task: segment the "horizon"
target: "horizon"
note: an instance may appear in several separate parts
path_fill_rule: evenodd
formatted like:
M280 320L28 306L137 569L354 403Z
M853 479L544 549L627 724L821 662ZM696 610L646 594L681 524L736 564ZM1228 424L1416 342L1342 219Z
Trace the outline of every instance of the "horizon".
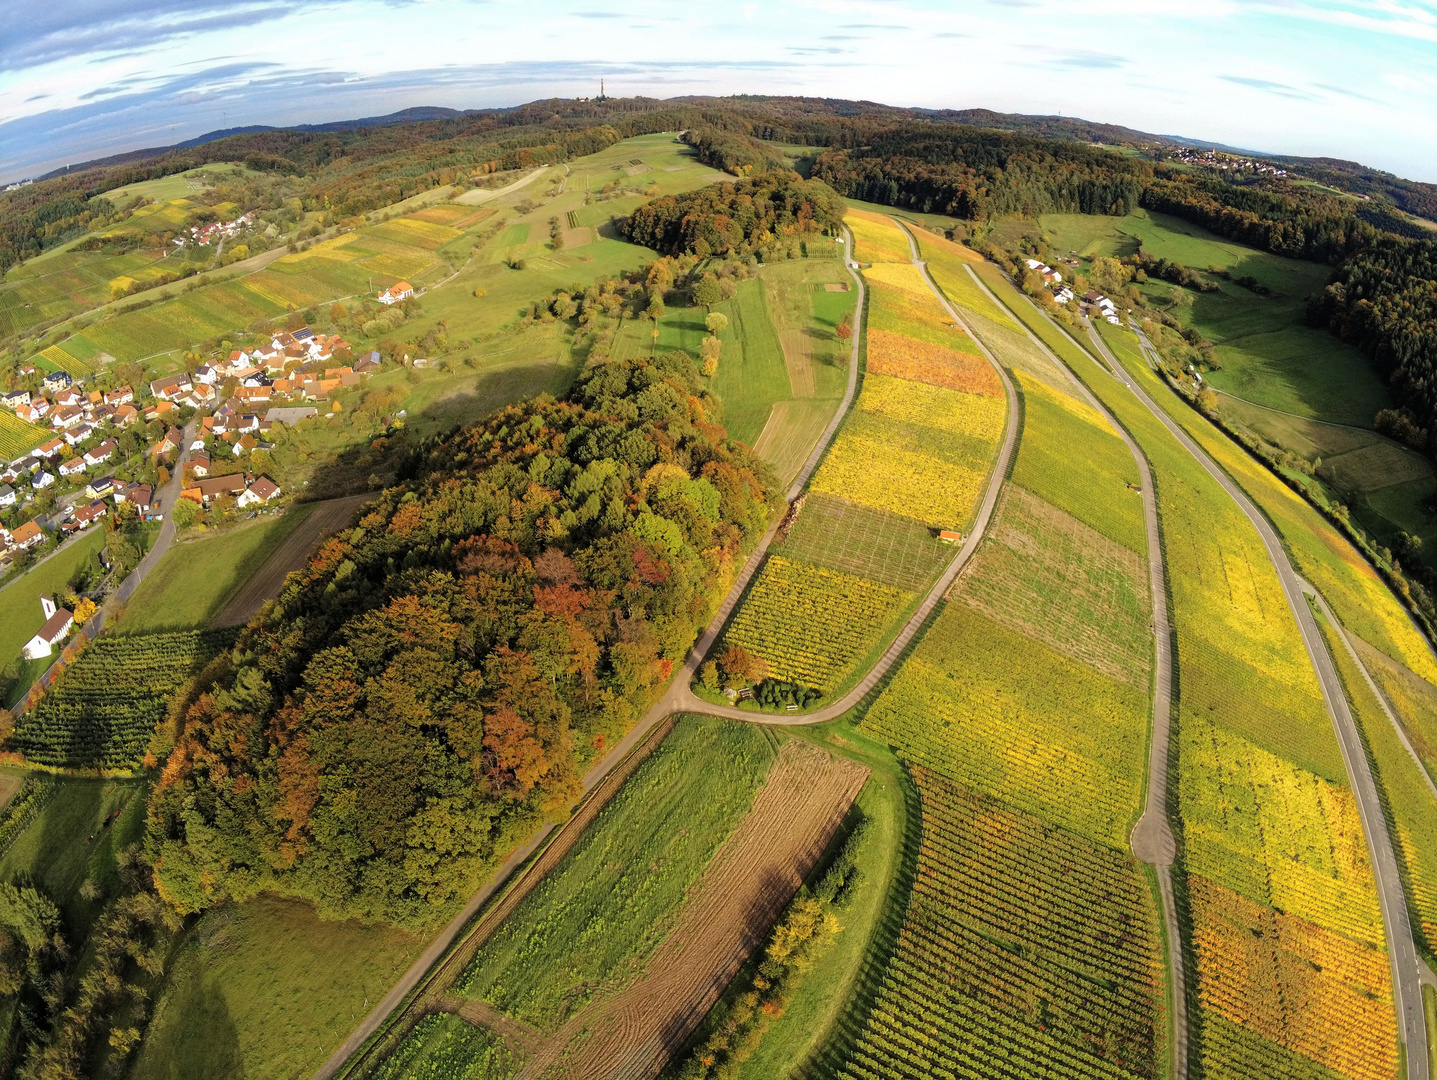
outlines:
M1437 182L1437 120L1427 106L1437 85L1437 2L1393 0L1376 9L1342 0L1172 5L1157 14L1120 0L1089 3L1080 14L1052 0L895 5L864 0L802 0L763 8L748 3L695 11L631 16L568 2L535 26L508 0L480 4L443 0L399 8L369 0L281 5L255 0L234 6L161 0L143 13L67 3L41 13L0 44L0 176L6 184L93 159L183 142L220 129L330 123L427 106L467 109L509 108L535 100L594 96L603 78L612 97L726 96L738 93L879 101L901 108L962 109L1069 117L1275 155L1342 158L1419 181Z

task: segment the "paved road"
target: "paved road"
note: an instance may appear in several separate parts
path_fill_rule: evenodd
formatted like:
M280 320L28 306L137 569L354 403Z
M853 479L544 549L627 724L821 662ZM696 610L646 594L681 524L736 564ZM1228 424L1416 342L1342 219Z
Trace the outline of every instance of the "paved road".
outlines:
M1155 644L1155 666L1152 693L1152 720L1144 811L1130 836L1130 848L1137 859L1154 867L1159 881L1160 900L1167 934L1171 1008L1172 1077L1183 1080L1188 1074L1189 1027L1186 1010L1187 984L1180 924L1178 918L1172 872L1177 846L1168 813L1168 785L1171 754L1171 709L1173 697L1172 632L1168 614L1166 576L1154 481L1147 458L1126 430L1068 366L1019 319L1017 324L1030 341L1065 373L1084 400L1105 417L1124 442L1138 467L1142 488L1153 613L1152 622ZM971 267L966 268L974 283L1001 309L1003 305Z
M1246 494L1149 395L1125 372L1091 325L1088 331L1095 348L1114 373L1239 506L1255 527L1278 575L1320 685L1348 773L1367 841L1383 919L1393 976L1394 998L1401 1040L1406 1046L1407 1080L1429 1080L1426 1025L1419 983L1420 962L1415 948L1400 874L1373 776L1345 696L1344 689L1304 595L1304 586L1316 593L1295 571L1274 529ZM1139 331L1138 340L1151 363L1151 345Z

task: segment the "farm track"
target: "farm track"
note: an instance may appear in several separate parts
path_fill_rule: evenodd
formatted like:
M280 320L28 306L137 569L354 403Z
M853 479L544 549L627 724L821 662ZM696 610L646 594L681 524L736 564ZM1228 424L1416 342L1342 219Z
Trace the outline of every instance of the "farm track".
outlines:
M302 523L272 551L266 560L230 600L214 621L216 628L244 625L258 612L265 602L278 596L289 574L302 568L321 540L345 526L360 506L376 497L374 492L330 500L316 505L306 520Z
M1167 607L1168 591L1154 480L1146 457L1126 430L1079 378L1021 319L1014 320L1030 341L1062 370L1085 401L1099 412L1121 437L1138 467L1142 489L1152 605L1152 624L1155 646L1155 668L1152 689L1152 719L1144 812L1130 834L1130 846L1135 858L1154 867L1158 882L1167 943L1171 1016L1172 1078L1183 1080L1188 1074L1189 1030L1187 1015L1187 983L1182 942L1171 869L1178 849L1167 810L1169 769L1172 760L1171 717L1173 694L1173 633ZM964 267L980 290L1002 311L1005 306L970 267Z
M1382 915L1392 972L1394 1001L1409 1080L1430 1080L1426 1024L1420 986L1421 963L1414 944L1400 872L1369 762L1346 699L1344 688L1304 595L1309 593L1322 602L1315 589L1298 576L1273 526L1240 486L1128 375L1093 328L1088 328L1093 347L1116 379L1120 380L1236 503L1257 530L1279 579L1318 680L1344 761L1365 834ZM1136 332L1145 358L1153 364L1153 351L1144 334Z
M718 852L682 908L678 922L653 955L640 982L575 1014L560 1030L556 1037L520 1071L516 1080L644 1080L659 1075L671 1054L684 1044L817 863L868 776L868 769L854 762L831 756L806 743L790 742L784 746L749 811Z

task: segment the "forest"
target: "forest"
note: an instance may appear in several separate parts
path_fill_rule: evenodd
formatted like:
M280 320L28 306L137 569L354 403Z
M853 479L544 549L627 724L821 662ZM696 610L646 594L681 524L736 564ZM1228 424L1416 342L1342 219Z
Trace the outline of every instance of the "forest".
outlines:
M563 402L540 396L427 448L410 464L407 481L385 492L350 532L327 542L268 614L245 629L225 671L184 717L151 798L147 846L161 896L184 913L268 891L312 900L323 915L428 928L447 920L505 854L543 818L564 815L577 797L584 767L634 724L680 662L769 520L769 469L711 419L717 408L684 353L648 361L615 361L589 369Z
M836 234L844 211L842 200L827 185L804 180L792 172L775 170L751 179L742 179L730 184L709 185L677 196L667 196L645 204L626 219L623 228L628 239L667 254L746 255L772 237L803 237L819 233Z

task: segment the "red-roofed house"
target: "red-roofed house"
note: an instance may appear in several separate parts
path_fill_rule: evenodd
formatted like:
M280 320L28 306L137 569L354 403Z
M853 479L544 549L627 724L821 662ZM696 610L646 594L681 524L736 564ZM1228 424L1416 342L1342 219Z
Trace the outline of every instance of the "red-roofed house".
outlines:
M406 281L401 280L379 294L378 298L379 302L388 306L414 296L413 286Z

